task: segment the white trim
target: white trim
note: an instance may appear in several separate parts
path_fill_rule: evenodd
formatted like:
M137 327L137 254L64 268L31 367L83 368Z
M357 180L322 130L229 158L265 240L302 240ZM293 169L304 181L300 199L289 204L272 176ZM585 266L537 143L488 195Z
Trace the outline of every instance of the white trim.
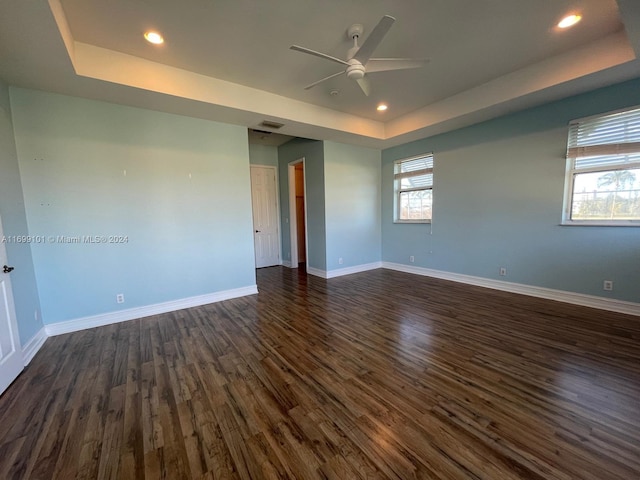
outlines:
M95 327L107 325L183 309L207 304L258 293L257 285L250 286L181 299L140 307L86 317L45 325L45 329L48 336L53 336Z
M592 227L640 227L640 220L613 220L609 221L591 220L576 220L564 219L560 225L561 226L569 226Z
M282 266L289 267L287 268L292 268L292 264L291 261L287 260L283 260L282 262Z
M605 174L609 172L640 169L640 162L636 161L630 162L629 155L640 153L640 138L635 132L634 126L640 119L640 107L635 106L571 121L568 127L565 180L565 197L563 201L562 225L630 226L638 226L639 218L627 219L610 218L576 219L572 218L575 195L583 195L587 192L575 192L576 180L579 176L597 173ZM591 137L592 127L603 127L602 131ZM599 193L611 193L610 189L596 192ZM586 159L586 165L580 165L581 161ZM633 191L633 183L627 191Z
M295 198L295 163L291 162L288 166L287 170L288 178L288 192L289 214L290 259L290 263L293 265L298 265L298 255L296 231L297 229L297 218Z
M319 277L327 279L327 272L324 270L318 269L307 265L306 268L306 273Z
M381 268L382 266L382 262L373 262L375 263L364 264L332 270L325 272L325 278L333 278L341 276L363 272Z
M45 326L43 327L22 347L22 351L23 363L25 367L29 364L36 354L41 348L48 337Z
M282 251L282 230L281 215L280 196L279 173L279 169L277 166L273 166L275 180L276 212L277 231L278 251L278 260L282 261L283 252Z
M432 200L433 194L435 160L433 152L429 152L406 158L396 159L393 164L394 214L393 219L394 223L428 223L431 219L422 218L420 219L401 219L401 195L406 192L431 190ZM432 174L432 180L431 185L427 186L407 189L403 189L401 183L401 179L417 176L427 175ZM402 164L412 162L421 159L431 159L431 167L415 171L401 173L396 170L401 169ZM432 201L432 209L433 207L433 199Z
M306 160L304 156L288 163L287 173L288 177L289 207L290 243L290 265L298 265L300 261L299 256L297 236L297 213L296 190L295 165L302 164L303 172L303 191L305 242L305 265L308 264L309 251L308 246L307 217L307 196L306 173Z
M502 281L420 267L388 262L382 262L382 268L463 283L541 298L622 313L640 316L640 303L631 302L559 290Z

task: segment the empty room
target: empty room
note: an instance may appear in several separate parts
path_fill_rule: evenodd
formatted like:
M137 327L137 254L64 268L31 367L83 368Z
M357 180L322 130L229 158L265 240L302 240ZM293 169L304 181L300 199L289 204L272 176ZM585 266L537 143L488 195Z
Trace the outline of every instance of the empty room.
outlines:
M636 0L448 0L240 0L3 0L0 9L0 479L539 479L632 480L640 478L640 3Z

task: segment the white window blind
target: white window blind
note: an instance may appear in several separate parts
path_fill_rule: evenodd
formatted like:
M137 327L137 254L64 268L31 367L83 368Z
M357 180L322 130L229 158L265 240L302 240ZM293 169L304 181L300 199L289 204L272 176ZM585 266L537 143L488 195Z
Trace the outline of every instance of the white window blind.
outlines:
M640 162L640 108L575 121L570 123L567 157L574 159L574 169L581 169L610 166L622 166Z
M564 220L566 224L578 221L584 223L620 224L640 221L640 108L634 108L570 122L567 149L567 194Z

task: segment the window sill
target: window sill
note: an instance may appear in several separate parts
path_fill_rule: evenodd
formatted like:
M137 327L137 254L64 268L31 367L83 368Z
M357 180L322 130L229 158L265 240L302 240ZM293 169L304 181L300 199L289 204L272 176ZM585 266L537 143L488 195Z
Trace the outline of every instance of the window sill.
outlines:
M394 220L393 224L430 224L432 220Z
M558 225L560 226L579 227L640 227L640 221L629 221L607 222L585 221L565 221Z

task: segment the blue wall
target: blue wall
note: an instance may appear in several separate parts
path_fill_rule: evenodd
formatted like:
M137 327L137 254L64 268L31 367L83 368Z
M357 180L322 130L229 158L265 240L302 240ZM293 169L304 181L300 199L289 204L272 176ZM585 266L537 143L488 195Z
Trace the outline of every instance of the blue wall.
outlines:
M12 275L21 339L24 345L43 325L34 315L38 310L45 324L255 285L247 129L242 127L23 89L10 88L11 109L6 86L0 84L0 208L5 234L59 236L126 235L126 244L66 244L58 242L7 246L9 258L18 268ZM635 80L383 151L381 172L378 151L330 142L296 139L276 149L251 149L255 163L273 162L277 151L281 202L283 259L290 258L287 164L305 157L310 267L326 271L379 261L409 264L409 255L415 256L415 266L638 302L640 298L640 228L560 227L564 182L567 123L573 119L640 103L640 80ZM435 155L434 224L430 225L393 224L392 163L396 159L433 151ZM602 280L614 280L614 292L603 292ZM125 304L115 303L117 292L125 294ZM497 275L502 265L508 269L507 277Z
M288 164L304 157L305 161L305 184L307 223L307 266L320 270L326 270L326 243L325 210L324 147L323 142L319 141L297 138L278 147L281 220L282 244L282 257L285 261L290 259L291 247L289 217L289 195Z
M31 245L44 323L51 323L255 285L247 128L60 95L10 88L13 122L30 235L48 236L126 236L126 243L94 244L72 244L55 241ZM115 296L120 293L125 294L125 303L117 305Z
M273 146L256 144L249 144L249 149L250 163L255 165L278 166L278 151L277 147Z
M640 228L561 226L568 122L573 119L640 104L640 78L538 107L455 131L384 150L382 156L382 261L409 264L409 255L415 256L414 266L636 302L640 302ZM434 152L434 225L393 224L393 160L427 152ZM604 292L601 285L605 279L614 281L614 292ZM500 267L507 267L508 276L498 276Z
M324 148L326 214L326 225L327 271L379 262L381 258L380 174L381 158L380 150L326 141ZM339 264L338 259L343 258L343 264Z
M16 152L9 97L9 88L0 82L0 214L4 236L27 236L28 232L18 161ZM7 259L15 269L11 274L11 281L21 344L25 345L42 327L40 306L30 244L6 243Z

